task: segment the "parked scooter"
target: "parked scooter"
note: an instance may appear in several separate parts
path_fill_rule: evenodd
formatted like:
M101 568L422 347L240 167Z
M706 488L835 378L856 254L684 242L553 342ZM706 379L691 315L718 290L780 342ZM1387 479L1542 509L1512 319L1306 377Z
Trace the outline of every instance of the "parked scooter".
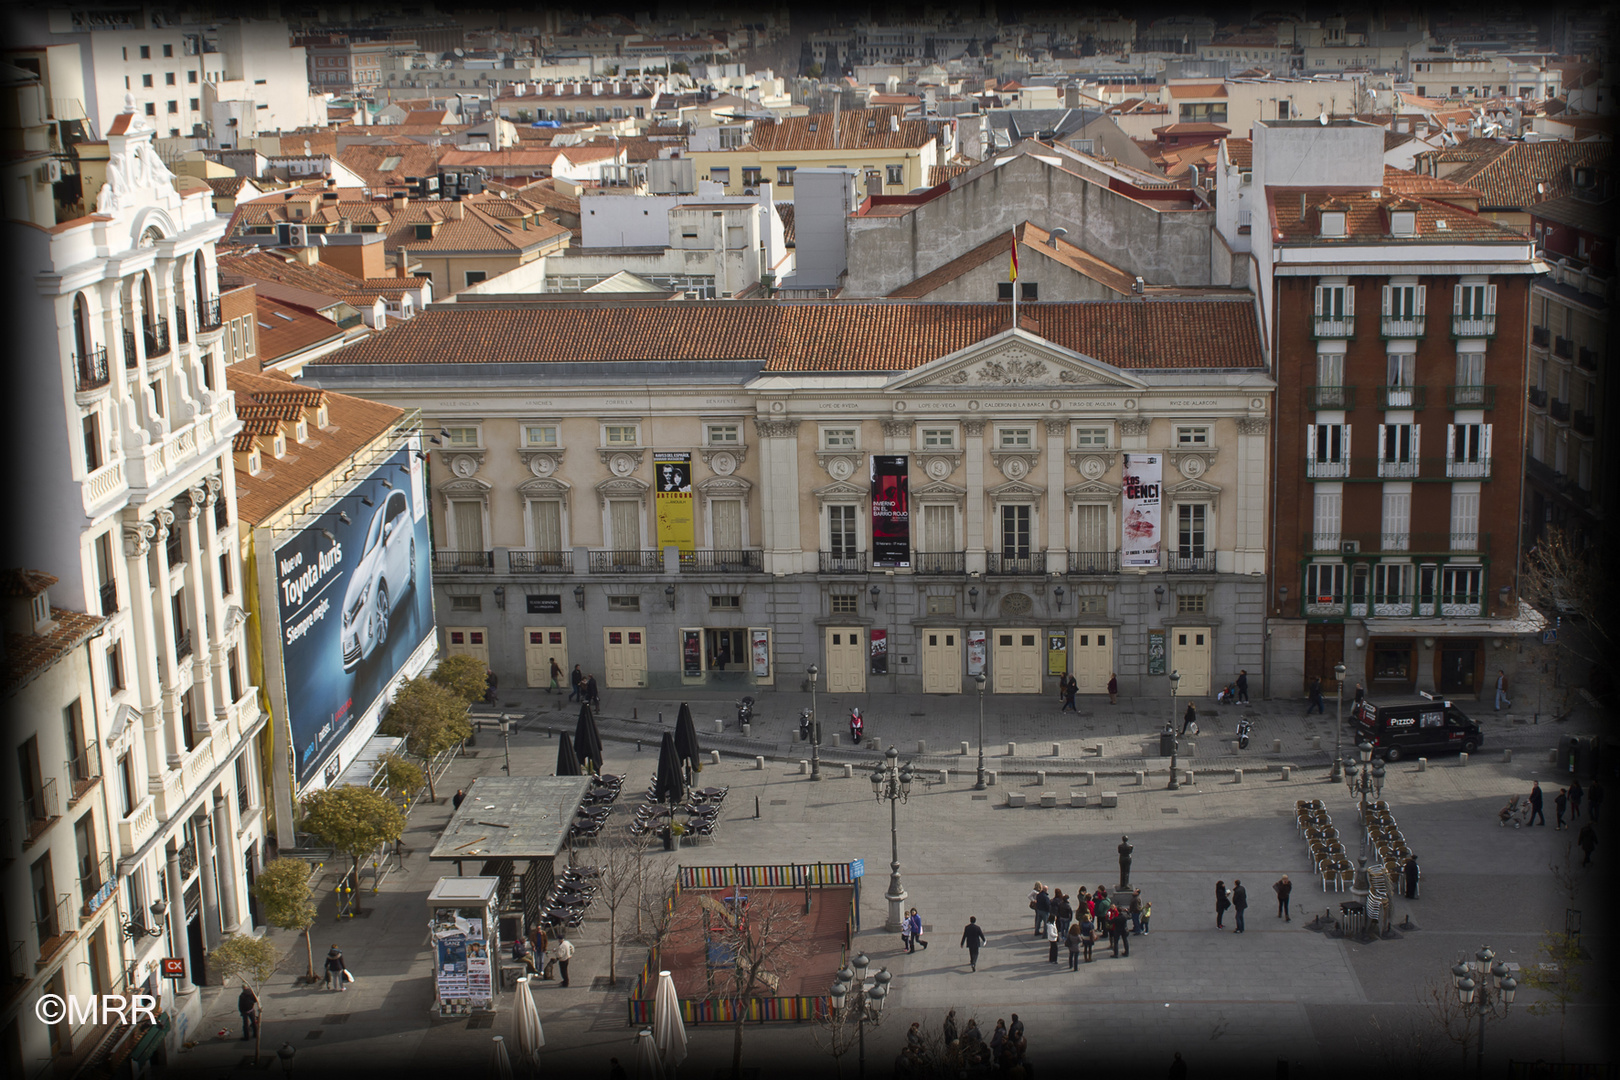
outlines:
M754 699L750 696L746 696L737 702L737 718L739 726L750 723L753 715Z
M1249 745L1251 729L1252 725L1249 717L1245 716L1238 721L1237 728L1238 743L1240 749L1246 749Z
M851 742L857 746L861 745L864 728L864 722L859 707L855 707L851 711L849 723Z

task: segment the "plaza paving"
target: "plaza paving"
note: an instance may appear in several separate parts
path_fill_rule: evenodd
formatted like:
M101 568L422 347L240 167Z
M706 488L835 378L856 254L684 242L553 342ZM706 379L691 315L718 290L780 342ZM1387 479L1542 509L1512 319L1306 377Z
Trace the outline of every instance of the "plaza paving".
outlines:
M840 764L879 756L829 747L827 779L817 784L800 775L794 718L808 694L762 694L753 737L713 734L712 718L733 715L729 697L689 695L702 739L724 753L702 780L732 787L717 841L652 857L701 864L866 860L859 947L895 974L887 1022L867 1034L868 1069L886 1076L911 1019L935 1031L947 1007L987 1028L1016 1011L1028 1025L1029 1059L1048 1075L1100 1064L1125 1075L1161 1076L1178 1048L1197 1077L1292 1065L1291 1075L1339 1075L1423 1064L1403 1043L1408 1028L1430 1029L1416 1003L1427 981L1445 979L1458 954L1488 943L1509 963L1533 964L1543 931L1562 927L1568 902L1548 867L1568 857L1574 832L1500 829L1495 811L1537 777L1550 798L1557 785L1547 755L1560 736L1595 729L1600 719L1582 712L1558 724L1473 706L1486 729L1486 747L1464 767L1451 757L1389 766L1384 793L1425 871L1421 899L1396 902L1394 919L1415 925L1396 939L1362 944L1309 930L1311 916L1349 897L1320 891L1292 817L1296 798L1320 797L1349 837L1355 813L1347 787L1327 781L1333 717L1304 719L1302 701L1256 704L1256 742L1238 754L1206 724L1191 762L1196 784L1170 793L1154 735L1172 709L1169 700L1082 701L1082 716L1059 716L1051 699L985 699L986 741L998 783L984 794L972 791L974 755L959 756L958 743L976 739L977 698L817 697L828 735L857 702L868 715L868 732L932 769L953 768L948 783L917 784L899 811L901 872L932 947L909 956L882 926L890 839L887 807L875 803L861 767L847 780ZM314 932L317 958L335 941L358 977L343 996L295 984L305 965L302 940L272 931L289 952L265 998L265 1047L295 1046L295 1075L484 1069L493 1034L515 1040L509 1008L487 1030L430 1018L431 962L425 945L424 896L446 867L424 857L451 812L447 801L415 810L404 842L413 852L372 898L369 917L334 922L328 896ZM624 1025L625 993L645 954L620 947L617 988L607 989L606 913L598 907L577 935L571 987L537 983L550 1076L605 1076L612 1055L634 1074L634 1030ZM1078 974L1048 963L1045 945L1032 936L1026 895L1035 877L1069 892L1117 880L1115 846L1126 832L1136 847L1131 879L1154 904L1152 931L1116 960L1101 946ZM608 771L627 772L627 800L651 777L660 730L672 729L678 698L608 690L601 710ZM536 691L504 692L501 706L525 719L511 739L512 774L549 774L556 756L555 730L570 729L578 707ZM245 1071L233 989L204 988L207 1038L170 1064L186 1074L226 1077ZM743 1057L763 1075L831 1075L832 1064L802 1025L749 1026ZM1528 1014L1536 995L1523 990L1511 1016L1487 1027L1487 1063L1498 1073L1508 1058L1558 1057L1559 1019ZM1570 1008L1564 1031L1570 1060L1613 1061L1609 975L1588 970L1589 993ZM1614 936L1605 918L1612 840L1576 885L1587 951L1608 959ZM1049 770L1045 788L1064 795L1090 771L1120 798L1117 808L1006 808L1003 790L1037 794L1033 770ZM1246 935L1216 931L1213 916L1213 882L1243 879L1252 898ZM731 1060L731 1028L693 1028L686 1077L708 1076ZM439 782L446 793L502 768L500 738L488 735ZM977 972L970 974L957 938L972 914L990 935ZM1292 923L1276 919L1271 885L1284 872L1295 881ZM1458 1069L1459 1049L1442 1039L1431 1073ZM1224 709L1218 725L1228 735L1238 712ZM1084 748L1102 741L1101 760Z

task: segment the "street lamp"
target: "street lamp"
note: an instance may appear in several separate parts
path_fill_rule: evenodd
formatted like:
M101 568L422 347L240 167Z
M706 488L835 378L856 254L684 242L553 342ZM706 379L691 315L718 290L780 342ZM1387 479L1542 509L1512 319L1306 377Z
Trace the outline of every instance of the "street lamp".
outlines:
M816 709L816 694L819 671L818 665L812 664L808 670L812 698L811 713L811 727L810 732L812 755L810 780L819 782L822 778L820 770L819 755L820 732L819 715Z
M986 790L986 777L984 747L984 697L986 682L986 677L982 671L974 677L978 692L978 758L976 780L973 790Z
M1335 781L1342 778L1341 766L1342 706L1343 682L1346 671L1344 664L1340 662L1334 666L1334 673L1336 681L1336 720L1334 756L1330 779Z
M880 801L889 800L891 807L891 877L885 899L890 903L885 929L890 932L899 932L903 923L903 903L908 896L901 883L898 850L897 804L908 799L913 776L910 763L899 765L897 750L892 745L886 753L884 761L874 767L870 778L875 798Z
M296 1053L295 1047L289 1042L285 1042L277 1051L277 1056L280 1060L284 1076L290 1075L292 1063Z
M1359 757L1360 770L1357 774L1357 759L1347 755L1343 761L1347 772L1347 783L1352 793L1359 796L1359 810L1361 826L1361 840L1357 870L1351 892L1364 904L1369 891L1366 870L1368 854L1368 795L1381 796L1385 773L1383 761L1373 761L1373 744L1364 740L1356 746Z
M510 777L509 737L511 726L510 718L504 712L500 717L499 725L503 740L503 772Z
M858 1026L859 1053L859 1075L864 1078L864 1027L869 1020L875 1027L881 1023L892 976L886 968L881 969L872 977L872 984L868 987L865 974L870 962L863 952L852 959L853 972L849 966L838 970L830 990L831 1004L835 1016L844 1021L854 1019Z
M1500 960L1493 964L1495 955L1488 945L1476 953L1473 965L1469 965L1463 955L1450 971L1461 1003L1465 1008L1472 1007L1479 1017L1479 1032L1476 1050L1476 1077L1482 1076L1485 1024L1487 1016L1505 1018L1514 1002L1518 985L1506 964Z
M1172 757L1170 765L1170 778L1168 786L1168 790L1179 790L1178 763L1179 736L1174 736L1172 740ZM1176 712L1176 701L1181 677L1177 670L1172 670L1170 677L1172 707L1170 725L1170 731L1175 732Z

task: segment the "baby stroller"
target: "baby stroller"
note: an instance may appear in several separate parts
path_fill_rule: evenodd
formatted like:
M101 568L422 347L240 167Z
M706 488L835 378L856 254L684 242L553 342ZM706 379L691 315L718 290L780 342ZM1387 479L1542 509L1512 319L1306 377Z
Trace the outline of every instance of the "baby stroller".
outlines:
M1235 683L1228 683L1224 688L1217 693L1216 700L1218 704L1235 704L1237 691Z
M1530 809L1528 801L1515 794L1499 812L1499 824L1504 827L1510 824L1517 830L1530 820Z

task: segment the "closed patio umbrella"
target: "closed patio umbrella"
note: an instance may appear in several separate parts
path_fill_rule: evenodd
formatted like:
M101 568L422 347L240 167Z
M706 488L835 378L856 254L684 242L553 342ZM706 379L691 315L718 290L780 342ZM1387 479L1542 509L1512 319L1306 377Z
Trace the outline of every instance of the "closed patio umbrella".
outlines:
M696 771L701 769L701 750L693 721L689 710L683 705L681 715L677 722L674 738L676 750L680 759Z
M661 971L655 997L654 1014L654 1034L655 1042L667 1068L674 1070L687 1057L687 1039L676 989L670 971Z
M664 732L659 754L654 793L656 800L669 803L672 807L682 799L685 793L685 786L679 756L675 747L675 739L672 732Z
M588 704L582 704L574 737L575 749L582 766L588 761L594 763L596 771L600 772L603 761L602 745L593 714Z
M557 764L554 776L576 776L581 775L581 766L568 733L564 732L559 735L559 746Z
M518 980L515 1015L519 1065L532 1072L538 1072L540 1063L539 1053L545 1042L542 1025L532 996L530 976Z
M642 1028L638 1034L636 1058L636 1080L661 1080L663 1069L651 1028Z
M513 1080L513 1072L503 1036L493 1036L494 1047L490 1065L491 1075L495 1080Z

